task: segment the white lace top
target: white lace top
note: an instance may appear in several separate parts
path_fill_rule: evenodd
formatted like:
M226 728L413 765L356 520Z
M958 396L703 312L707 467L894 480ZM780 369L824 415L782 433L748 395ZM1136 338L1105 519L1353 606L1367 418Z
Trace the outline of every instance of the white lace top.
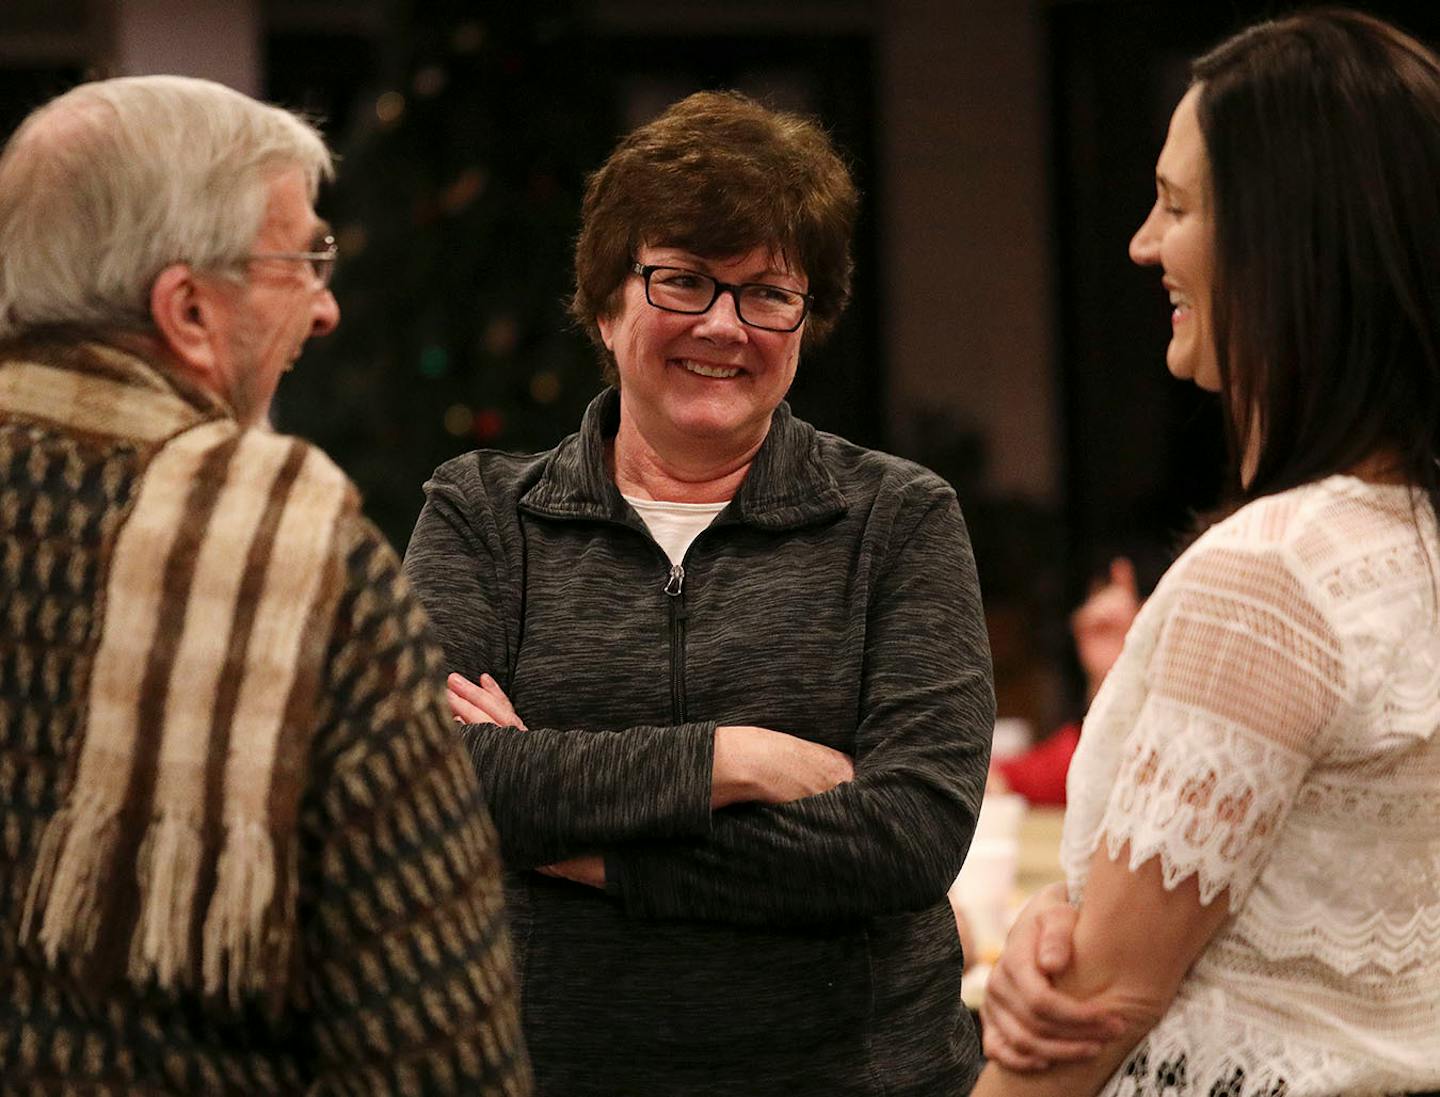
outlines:
M1440 707L1440 551L1429 506L1418 494L1419 533L1408 489L1337 476L1255 502L1206 532L1170 569L1133 625L1123 653L1094 702L1069 774L1063 860L1073 900L1083 895L1091 855L1103 840L1113 857L1128 840L1131 868L1159 855L1167 888L1197 874L1202 902L1228 889L1232 914L1183 983L1170 1010L1102 1092L1108 1095L1327 1097L1440 1088Z

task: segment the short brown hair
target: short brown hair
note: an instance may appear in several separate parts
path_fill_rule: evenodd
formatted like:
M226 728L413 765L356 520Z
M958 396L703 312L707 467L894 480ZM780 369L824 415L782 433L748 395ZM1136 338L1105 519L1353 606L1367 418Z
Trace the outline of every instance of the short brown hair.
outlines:
M849 171L823 129L809 118L771 110L736 92L700 92L685 98L626 136L588 181L582 207L582 225L575 251L576 287L570 312L600 349L608 378L614 381L614 364L601 340L596 319L613 314L636 250L643 244L678 247L707 258L731 257L766 245L807 276L813 301L804 336L808 344L829 333L849 299L852 269L850 241L859 199Z

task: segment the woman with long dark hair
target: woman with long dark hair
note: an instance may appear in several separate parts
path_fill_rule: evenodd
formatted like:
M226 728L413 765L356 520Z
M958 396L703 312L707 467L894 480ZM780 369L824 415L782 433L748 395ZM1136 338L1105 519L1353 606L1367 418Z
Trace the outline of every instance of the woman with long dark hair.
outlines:
M1069 947L1053 958L1052 910L1024 914L985 1005L989 1065L976 1094L1175 1094L1308 1097L1413 1092L1440 1086L1440 469L1440 62L1427 48L1385 23L1354 12L1325 9L1251 27L1197 61L1157 165L1157 202L1130 244L1135 262L1160 268L1173 311L1169 370L1221 395L1235 470L1235 502L1178 559L1143 609L1089 715L1070 777L1063 859L1076 916Z

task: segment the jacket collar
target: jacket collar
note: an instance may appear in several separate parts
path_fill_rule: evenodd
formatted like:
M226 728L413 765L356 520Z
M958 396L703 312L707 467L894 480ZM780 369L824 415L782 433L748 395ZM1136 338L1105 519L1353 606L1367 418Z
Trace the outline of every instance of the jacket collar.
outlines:
M714 524L746 524L765 529L785 530L823 522L844 513L848 504L832 474L825 468L819 452L818 433L810 424L795 418L784 401L773 412L771 426L737 494ZM605 447L618 431L620 406L619 391L611 386L598 394L586 409L579 432L567 438L548 455L539 480L520 499L522 508L548 517L608 520L634 526L638 522L606 468Z

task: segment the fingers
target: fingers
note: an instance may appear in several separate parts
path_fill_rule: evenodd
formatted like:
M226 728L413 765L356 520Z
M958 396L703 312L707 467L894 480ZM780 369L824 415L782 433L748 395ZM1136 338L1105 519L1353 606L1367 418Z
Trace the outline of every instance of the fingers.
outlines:
M740 802L783 803L826 792L838 785L855 778L853 759L832 748L771 729L752 725L727 726L716 728L712 772L712 810Z
M855 776L854 762L851 756L839 751L832 751L834 767L833 772L835 779L830 787L843 783L854 780Z
M518 721L518 717L507 696L490 675L482 673L476 685L478 702L494 718L494 722L504 725L513 725Z
M1116 557L1111 561L1107 580L1092 585L1086 599L1072 615L1072 629L1080 629L1103 626L1125 628L1133 617L1140 603L1136 574L1133 563L1126 557Z
M450 673L446 680L447 689L456 693L471 704L482 704L485 699L485 691L477 684L457 673Z
M492 722L489 714L482 708L471 701L463 695L447 685L446 697L449 708L454 719L462 723L481 723Z
M1094 1057L1103 1049L1098 1041L1051 1040L1034 1036L992 1001L987 987L987 996L981 1007L981 1014L984 1050L987 1057L1014 1071L1029 1072L1045 1070L1059 1062L1076 1061Z
M1040 1042L1055 1043L1097 1043L1118 1035L1122 1027L1104 1006L1075 998L1056 989L1034 965L1025 961L1008 947L991 972L986 989L986 1003L1007 1016L1016 1030L1023 1030L1024 1036L1012 1033L1012 1042L1032 1046Z
M1138 597L1138 589L1135 568L1133 563L1128 557L1120 556L1111 560L1109 567L1109 580L1111 585L1120 588L1133 597Z
M534 870L547 876L601 889L605 887L606 881L603 855L585 855L538 867Z
M785 740L795 748L814 768L814 777L824 790L854 779L854 764L851 756L831 747L785 733L777 733L785 736Z
M986 1059L1016 1073L1025 1073L1040 1072L1049 1069L1050 1063L1046 1060L1026 1056L1010 1048L997 1036L993 1034L993 1027L982 1019L982 1024L985 1028L982 1044Z
M1056 989L1050 980L1068 967L1073 955L1073 935L1079 913L1065 900L1063 886L1052 885L1038 893L1020 914L987 981L985 1004L987 1017L992 1018L1003 1053L1037 1060L1064 1061L1097 1053L1099 1044L1123 1032L1122 1019L1099 1004L1077 999Z
M793 776L795 783L794 792L798 794L785 799L796 799L827 792L839 785L853 780L855 775L853 761L850 756L821 744L787 736L795 746L793 753Z
M1034 953L1037 966L1042 973L1053 978L1069 967L1073 956L1073 937L1078 920L1078 911L1068 905L1045 908L1036 914L1036 941Z
M476 723L481 722L525 729L525 725L514 709L505 693L490 675L482 674L478 684L457 673L451 673L446 680L447 694L452 714L466 722Z
M982 1002L980 1016L983 1052L986 1058L1012 1071L1026 1073L1047 1070L1051 1064L1046 1059L1026 1053L1012 1041L1001 1015L997 1015L992 1007Z
M492 707L506 718L500 722L507 726L511 726L526 730L526 726L512 705L508 697L495 680L487 673L482 673L480 680L480 686Z

